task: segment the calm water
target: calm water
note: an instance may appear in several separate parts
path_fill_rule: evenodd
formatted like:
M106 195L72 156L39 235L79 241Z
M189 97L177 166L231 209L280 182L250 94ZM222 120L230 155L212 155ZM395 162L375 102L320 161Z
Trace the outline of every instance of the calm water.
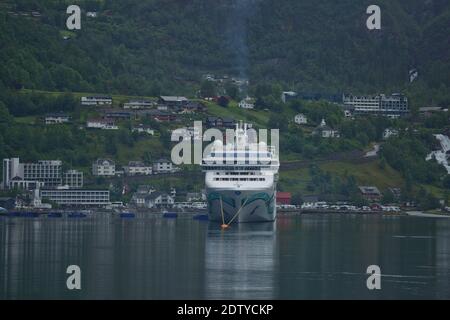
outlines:
M17 218L0 217L0 299L44 298L49 299L321 299L333 298L354 299L383 299L450 298L450 219L341 215L303 215L278 218L277 223L245 225L236 225L225 232L220 231L217 225L192 220L190 216L169 220L153 217L125 220L110 217L81 219ZM73 264L80 265L82 272L82 290L75 292L66 289L66 267ZM366 268L374 263L382 269L382 290L374 292L366 288Z

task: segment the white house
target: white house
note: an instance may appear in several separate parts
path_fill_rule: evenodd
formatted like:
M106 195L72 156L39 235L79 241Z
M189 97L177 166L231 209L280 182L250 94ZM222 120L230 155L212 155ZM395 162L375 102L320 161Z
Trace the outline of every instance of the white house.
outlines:
M163 105L174 106L181 106L186 104L190 101L185 97L181 96L160 96L159 101L159 103Z
M143 163L144 162L136 161L130 161L128 165L123 167L125 174L129 176L140 175L151 175L152 173L152 166L148 166Z
M60 113L57 113L53 114L49 114L45 116L45 123L46 125L59 124L68 123L70 120L70 116Z
M173 206L175 201L174 197L166 193L158 192L153 192L153 193L145 197L145 207L150 209L155 208L169 208Z
M113 122L115 121L104 119L91 119L87 121L86 126L87 128L92 129L112 130L117 130L120 128Z
M148 195L149 194L138 193L134 193L131 199L131 204L137 207L145 207L145 204L146 198Z
M353 115L351 110L347 109L345 110L344 111L344 116L347 118L351 118Z
M385 140L389 139L389 138L394 136L398 136L399 133L397 129L387 128L386 128L383 133L383 139Z
M146 100L130 100L129 102L125 103L124 102L123 108L126 109L144 109L152 107L153 105L152 101Z
M132 204L137 207L145 207L145 204L147 196L155 192L156 190L152 187L148 185L140 185L137 190L133 195L131 199L131 204Z
M313 135L318 135L323 138L338 138L341 136L340 135L339 131L333 129L327 125L324 119L322 119L321 124L313 131Z
M308 120L307 122L307 117L303 114L297 114L294 119L294 121L295 123L300 125L307 124Z
M115 165L114 161L107 159L99 159L93 163L92 167L92 171L94 176L114 176L116 173Z
M239 104L239 107L245 109L254 109L255 105L255 100L253 98L247 97L246 98L242 100Z
M171 161L164 159L159 159L159 160L154 162L153 165L153 170L155 174L167 173L171 173L175 171L175 169Z
M155 133L155 132L151 127L141 124L132 128L132 132L143 133L145 133L153 136Z
M82 97L81 100L81 105L87 106L106 105L112 105L112 97L108 96L88 96L86 97Z

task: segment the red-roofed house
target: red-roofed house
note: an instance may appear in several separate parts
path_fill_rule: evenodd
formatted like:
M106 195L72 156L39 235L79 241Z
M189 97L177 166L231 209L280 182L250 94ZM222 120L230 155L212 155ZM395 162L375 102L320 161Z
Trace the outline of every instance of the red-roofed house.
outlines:
M277 192L276 199L277 204L280 205L290 205L291 203L292 194L288 192Z

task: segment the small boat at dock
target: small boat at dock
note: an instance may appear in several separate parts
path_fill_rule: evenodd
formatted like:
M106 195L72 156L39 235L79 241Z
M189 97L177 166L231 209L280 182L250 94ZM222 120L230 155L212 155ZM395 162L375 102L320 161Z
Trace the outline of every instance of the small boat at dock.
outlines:
M174 212L167 212L163 213L163 218L172 219L176 219L178 216L178 214Z
M48 213L48 218L62 218L62 213L58 212L52 212Z
M68 218L85 218L88 216L84 213L80 212L72 212L68 214Z
M136 217L135 213L129 212L123 212L118 215L120 216L118 217L127 219L134 218Z

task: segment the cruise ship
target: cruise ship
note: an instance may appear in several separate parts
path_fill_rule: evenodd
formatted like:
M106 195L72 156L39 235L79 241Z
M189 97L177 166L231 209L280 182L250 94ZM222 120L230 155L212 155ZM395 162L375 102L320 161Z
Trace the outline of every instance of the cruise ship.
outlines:
M208 206L209 220L222 223L222 227L227 227L233 223L252 222L263 222L274 221L276 217L276 187L278 179L279 159L274 146L269 146L263 142L249 141L249 126L240 122L236 126L233 140L224 143L218 140L214 142L209 153L202 159L202 168L205 173L205 186Z

